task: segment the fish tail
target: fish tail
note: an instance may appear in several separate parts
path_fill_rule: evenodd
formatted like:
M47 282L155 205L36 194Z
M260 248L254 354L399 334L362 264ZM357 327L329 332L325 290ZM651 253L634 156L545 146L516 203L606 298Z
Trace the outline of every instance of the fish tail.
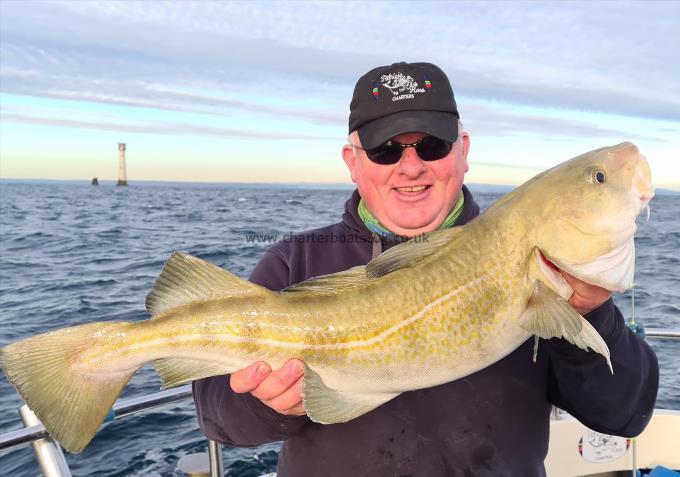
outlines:
M98 347L125 336L125 331L132 323L112 322L87 324L46 333L17 342L0 349L0 368L44 425L51 436L70 452L79 453L84 449L94 436L116 399L139 366L129 369L110 369L113 365L105 363L93 364L82 358L85 351L89 354Z

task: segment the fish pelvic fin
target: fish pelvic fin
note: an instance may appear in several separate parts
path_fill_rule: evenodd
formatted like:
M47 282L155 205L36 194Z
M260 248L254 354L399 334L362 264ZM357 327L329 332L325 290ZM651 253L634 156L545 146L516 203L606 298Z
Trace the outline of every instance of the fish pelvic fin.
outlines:
M557 337L561 337L580 348L585 350L589 348L604 357L611 372L613 373L608 346L591 324L570 306L568 302L547 286L540 281L536 281L534 289L528 302L528 306L519 319L520 325L529 332L539 337L546 339Z
M179 358L163 358L155 361L154 366L156 371L162 379L163 383L162 389L166 389L200 379L213 376L228 374L232 373L240 368L238 365L230 366L222 362L217 363L198 360Z
M160 274L146 298L146 309L154 316L169 309L194 301L225 297L231 297L265 295L272 292L258 285L249 282L206 261L181 252L174 252L165 264Z
M22 397L44 425L51 436L70 452L79 453L89 444L117 398L129 380L139 368L112 372L99 369L87 369L79 359L79 354L96 346L96 341L124 331L131 323L95 323L68 328L39 335L8 345L0 350L0 367Z
M312 421L323 424L330 424L346 422L362 415L372 410L399 395L399 393L367 394L360 394L344 392L327 387L317 373L305 365L304 377L302 387L303 405L307 414Z

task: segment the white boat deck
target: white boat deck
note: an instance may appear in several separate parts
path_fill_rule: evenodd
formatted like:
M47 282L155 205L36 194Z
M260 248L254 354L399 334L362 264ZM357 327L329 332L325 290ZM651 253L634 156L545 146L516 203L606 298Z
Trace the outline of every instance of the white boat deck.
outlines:
M672 469L680 469L680 411L656 409L649 424L642 434L633 439L628 439L601 434L590 430L569 414L560 414L559 419L551 419L551 424L549 449L545 464L548 477L606 477L618 475L632 475L632 469L649 469L660 466ZM627 470L626 474L619 473Z

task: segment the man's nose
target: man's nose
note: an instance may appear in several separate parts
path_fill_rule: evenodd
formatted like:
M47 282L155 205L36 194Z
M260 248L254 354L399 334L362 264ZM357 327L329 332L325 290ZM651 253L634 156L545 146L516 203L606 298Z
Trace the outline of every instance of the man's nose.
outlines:
M400 172L409 176L418 176L425 168L424 162L418 155L415 148L411 146L404 148L399 164L399 168Z

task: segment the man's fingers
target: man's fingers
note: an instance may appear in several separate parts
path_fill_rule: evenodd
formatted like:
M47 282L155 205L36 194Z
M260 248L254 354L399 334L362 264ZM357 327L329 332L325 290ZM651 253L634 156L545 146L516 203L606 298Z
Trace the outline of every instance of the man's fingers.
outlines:
M299 415L304 414L304 409L302 406L302 398L301 393L302 383L304 378L301 377L285 391L272 399L267 404L274 410L282 414L286 414Z
M230 378L230 385L233 391L239 393L249 392L257 388L268 375L270 374L271 370L270 366L264 362L256 362L249 366L233 373Z
M610 291L604 288L584 282L564 271L561 272L567 282L573 288L573 293L568 302L581 314L584 315L597 308L607 301L611 295Z
M253 396L263 401L269 402L289 389L303 375L304 369L303 364L300 360L294 359L289 361L280 368L270 373L262 382L259 386L250 392Z

